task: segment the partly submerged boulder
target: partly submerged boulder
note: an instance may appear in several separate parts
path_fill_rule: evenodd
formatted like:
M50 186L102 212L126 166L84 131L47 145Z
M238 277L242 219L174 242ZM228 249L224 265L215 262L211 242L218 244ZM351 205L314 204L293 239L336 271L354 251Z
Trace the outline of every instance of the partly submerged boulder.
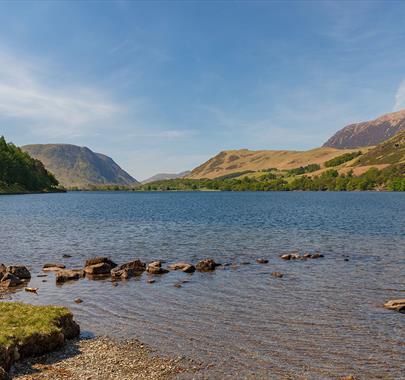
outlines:
M22 284L22 280L20 278L13 274L9 272L6 272L2 277L0 281L0 286L4 288L16 287Z
M73 280L77 280L80 279L84 275L82 270L61 270L57 272L56 273L56 283L62 283Z
M29 271L25 266L21 265L16 265L12 266L9 266L6 271L16 276L21 279L30 279L31 277L31 275Z
M53 271L58 271L62 269L65 269L66 267L65 265L56 263L48 263L43 266L43 270L44 272Z
M94 258L93 258L86 260L85 265L85 267L103 263L109 264L112 267L110 268L114 268L118 265L115 263L107 257L96 257Z
M161 267L162 262L160 261L155 261L150 263L149 263L146 269L147 272L151 274L164 274L170 272L166 269Z
M187 273L191 273L195 272L196 269L194 265L182 262L177 263L173 264L172 264L167 267L171 270L180 270L183 272Z
M110 274L113 267L109 263L105 262L102 262L97 264L86 266L83 271L87 274L92 275L108 275Z
M216 267L219 266L213 259L206 259L199 261L196 266L196 269L199 271L211 271L215 270Z
M145 271L147 265L140 260L135 260L130 262L129 262L116 267L111 270L111 276L114 278L122 278L126 279L138 274L140 274Z

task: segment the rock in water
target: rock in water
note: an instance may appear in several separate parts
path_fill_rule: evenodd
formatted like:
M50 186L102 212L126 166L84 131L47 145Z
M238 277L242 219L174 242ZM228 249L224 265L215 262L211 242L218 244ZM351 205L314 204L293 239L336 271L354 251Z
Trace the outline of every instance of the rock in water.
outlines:
M67 281L76 280L81 279L79 278L83 277L83 271L81 270L61 270L56 273L56 283L63 283Z
M177 263L169 265L169 269L174 270L180 270L186 273L192 273L196 270L195 269L194 265L186 263L180 262L181 263Z
M84 272L87 274L92 275L108 275L111 273L112 267L109 263L105 262L103 262L96 264L87 266L84 268Z
M98 264L105 263L109 264L112 267L110 268L114 268L118 265L115 263L107 257L96 257L94 258L88 259L85 264L85 268L86 267Z
M169 272L168 270L161 267L161 261L156 261L149 263L146 269L147 272L151 274L164 274Z
M121 265L112 269L111 272L111 276L114 278L120 278L127 279L135 275L140 275L144 270L145 272L146 264L139 260L135 260Z
M0 282L0 286L3 287L7 288L14 287L21 285L22 283L21 279L13 274L9 272L6 272L3 276Z
M66 268L65 265L56 263L46 263L48 264L43 265L43 271L56 271L61 269L65 269Z
M9 266L6 271L16 276L21 279L30 279L31 277L31 275L29 271L25 266L20 265L17 265L13 266Z
M196 269L199 271L211 271L215 270L216 266L218 266L218 264L212 259L205 259L200 261L199 261L196 266Z
M385 303L384 306L386 308L390 310L399 311L397 312L405 313L405 299L399 299L395 300L391 300Z
M283 276L284 275L280 272L273 272L270 274L274 277L278 278L282 278Z
M256 259L256 262L260 264L266 264L270 261L268 260L263 258L260 258Z

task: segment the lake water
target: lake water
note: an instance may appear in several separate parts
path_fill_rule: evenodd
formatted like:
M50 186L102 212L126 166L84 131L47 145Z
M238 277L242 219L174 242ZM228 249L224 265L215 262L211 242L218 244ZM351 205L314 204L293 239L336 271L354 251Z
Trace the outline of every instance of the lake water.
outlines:
M213 379L267 378L276 379L335 379L351 373L362 379L405 379L405 315L381 308L388 299L405 298L405 193L160 193L90 192L77 193L0 197L0 262L28 264L34 277L29 285L40 287L38 296L20 291L9 296L13 299L39 304L61 304L69 307L84 330L121 338L138 338L165 354L184 355L202 360L210 367L197 377ZM138 258L147 261L162 259L169 263L180 261L194 262L207 256L221 263L250 263L206 273L187 274L174 272L157 277L154 284L147 284L148 274L119 283L115 288L109 280L99 281L81 280L56 287L52 273L45 284L37 276L45 262L64 262L69 268L82 267L86 258L102 255L109 256L119 263ZM283 261L278 255L292 250L322 252L326 258L306 261ZM269 259L268 265L255 264L255 259L261 257ZM285 273L282 279L271 277L273 270ZM181 279L190 279L180 288L173 286ZM78 305L73 302L79 296L85 302ZM70 254L73 258L63 259L62 254Z

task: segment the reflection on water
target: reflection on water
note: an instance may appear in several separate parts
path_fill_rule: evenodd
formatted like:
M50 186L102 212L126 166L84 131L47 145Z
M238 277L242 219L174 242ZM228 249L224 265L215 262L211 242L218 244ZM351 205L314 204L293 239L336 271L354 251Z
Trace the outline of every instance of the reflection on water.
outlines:
M62 304L71 308L84 330L125 338L137 337L166 354L181 354L198 358L213 366L201 375L210 378L336 379L345 374L356 374L362 379L404 379L405 335L404 316L379 307L388 299L403 298L405 289L405 194L380 193L69 193L65 194L0 197L0 262L29 264L34 276L29 286L40 287L38 295L19 292L10 295L11 299L41 304L48 303ZM156 282L149 285L146 274L114 286L109 280L93 281L86 279L56 287L52 273L45 280L36 276L45 262L62 262L73 268L81 267L87 257L106 255L120 263L133 259L195 262L209 256L222 263L252 263L248 265L230 266L212 273L187 274L174 272L155 278ZM278 254L292 250L322 252L326 257L318 260L282 261ZM262 265L254 263L257 257L269 258L269 264ZM270 276L275 270L285 274L281 279ZM189 279L179 288L173 286L183 279ZM78 305L73 302L78 296L85 301ZM61 258L68 253L72 258Z

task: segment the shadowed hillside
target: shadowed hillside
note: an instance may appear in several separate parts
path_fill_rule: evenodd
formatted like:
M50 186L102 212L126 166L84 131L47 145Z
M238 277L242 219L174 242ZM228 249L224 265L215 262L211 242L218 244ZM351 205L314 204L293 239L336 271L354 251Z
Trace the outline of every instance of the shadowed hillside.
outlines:
M28 145L21 148L33 157L40 160L50 172L52 172L62 185L68 188L76 187L81 188L87 188L92 186L115 185L134 185L139 183L135 179L117 165L111 158L99 153L95 153L85 147L79 147L74 145L60 144L40 144L36 145Z
M13 144L5 142L4 137L0 137L0 193L40 192L44 192L55 191L58 185L58 181L45 168L41 162L31 157Z

